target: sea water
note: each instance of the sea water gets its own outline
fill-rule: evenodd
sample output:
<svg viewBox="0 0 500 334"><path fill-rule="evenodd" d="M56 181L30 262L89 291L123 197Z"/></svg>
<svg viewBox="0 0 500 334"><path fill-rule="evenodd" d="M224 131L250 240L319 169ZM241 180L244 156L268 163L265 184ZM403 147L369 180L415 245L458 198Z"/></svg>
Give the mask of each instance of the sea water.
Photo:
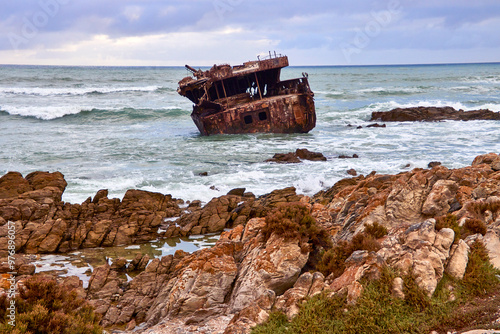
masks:
<svg viewBox="0 0 500 334"><path fill-rule="evenodd" d="M207 201L237 187L243 187L258 196L288 186L296 187L298 193L311 195L348 176L346 171L353 168L360 174L377 173L397 173L417 167L426 168L429 161L439 161L449 168L468 166L476 155L500 151L500 121L463 121L386 123L387 128L366 128L372 112L390 110L397 107L430 106L448 106L466 110L486 108L496 112L500 111L500 64L463 64L457 65L370 66L350 67L290 67L282 70L282 79L298 78L306 71L315 96L317 126L308 134L261 134L201 136L191 119L192 102L176 93L178 81L189 74L183 67L64 67L42 66L0 66L0 175L16 170L25 175L34 171L63 172L68 184L62 200L79 204L100 189L108 189L111 197L122 198L127 189L140 189L170 194L176 198ZM297 164L280 164L264 162L275 154L294 151L298 148L321 152L329 159L325 162L305 162ZM339 155L357 155L359 159L338 159Z"/></svg>

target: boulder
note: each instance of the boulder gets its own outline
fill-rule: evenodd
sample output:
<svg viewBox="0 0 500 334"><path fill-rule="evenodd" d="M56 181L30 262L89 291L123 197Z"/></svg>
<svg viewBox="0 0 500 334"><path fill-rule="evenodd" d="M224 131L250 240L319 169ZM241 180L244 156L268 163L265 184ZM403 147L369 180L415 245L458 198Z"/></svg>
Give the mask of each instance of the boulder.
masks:
<svg viewBox="0 0 500 334"><path fill-rule="evenodd" d="M0 178L0 199L10 198L14 198L23 193L33 190L33 189L27 180L23 178L21 173L15 172L9 172L1 177Z"/></svg>

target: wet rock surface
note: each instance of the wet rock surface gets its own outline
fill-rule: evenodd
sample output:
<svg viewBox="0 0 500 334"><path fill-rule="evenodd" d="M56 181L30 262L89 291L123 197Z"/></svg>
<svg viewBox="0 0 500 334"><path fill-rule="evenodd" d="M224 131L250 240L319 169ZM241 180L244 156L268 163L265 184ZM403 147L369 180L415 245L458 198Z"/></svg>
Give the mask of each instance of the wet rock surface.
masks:
<svg viewBox="0 0 500 334"><path fill-rule="evenodd" d="M465 111L461 109L457 110L452 107L413 107L411 108L398 108L384 112L373 112L370 121L396 122L419 121L432 121L455 120L460 120L464 121L473 120L500 120L500 113L485 109Z"/></svg>

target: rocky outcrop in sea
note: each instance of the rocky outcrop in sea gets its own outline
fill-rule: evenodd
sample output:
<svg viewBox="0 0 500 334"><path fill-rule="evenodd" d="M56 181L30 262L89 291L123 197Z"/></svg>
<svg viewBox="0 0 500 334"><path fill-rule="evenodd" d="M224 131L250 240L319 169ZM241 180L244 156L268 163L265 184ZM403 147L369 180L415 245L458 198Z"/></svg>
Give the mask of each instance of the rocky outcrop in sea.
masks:
<svg viewBox="0 0 500 334"><path fill-rule="evenodd" d="M158 193L130 190L122 200L108 199L104 190L82 204L61 203L61 196L66 184L60 173L33 173L24 178L18 173L9 173L0 178L0 245L7 238L6 223L12 220L16 225L16 248L19 253L52 253L72 249L142 242L159 237L217 232L223 232L214 247L200 250L190 254L182 251L152 260L139 256L130 263L119 261L94 268L85 296L102 316L101 324L106 327L119 326L154 333L200 332L221 333L248 333L251 327L266 320L272 310L282 310L290 319L295 316L303 299L322 292L346 295L349 303L355 303L363 291L362 281L379 278L384 267L390 267L402 275L411 274L420 288L428 295L432 295L445 273L456 279L463 278L468 262L468 251L474 240L482 240L494 265L500 269L500 155L492 153L476 157L470 166L451 170L442 165L390 175L371 173L341 180L332 187L311 197L296 194L295 188L286 188L258 197L240 190L212 200L204 206L194 202L181 210L179 200ZM381 226L388 232L376 237L377 249L357 249L344 261L342 272L325 275L317 269L318 254L330 247L352 241L367 231L370 226ZM304 220L308 227L306 232L292 229L293 225L280 226L280 222L289 222L280 209L289 207L296 215L307 213L315 222ZM402 279L398 276L391 287L394 294L403 298ZM450 225L442 224L451 219L468 232L461 235ZM130 281L119 273L134 269L138 274ZM320 242L325 236L331 243Z"/></svg>
<svg viewBox="0 0 500 334"><path fill-rule="evenodd" d="M419 121L433 121L456 120L466 121L475 120L500 120L500 112L495 112L485 109L465 111L461 109L457 110L452 107L412 107L408 108L397 108L389 111L381 112L373 112L370 121L396 122Z"/></svg>

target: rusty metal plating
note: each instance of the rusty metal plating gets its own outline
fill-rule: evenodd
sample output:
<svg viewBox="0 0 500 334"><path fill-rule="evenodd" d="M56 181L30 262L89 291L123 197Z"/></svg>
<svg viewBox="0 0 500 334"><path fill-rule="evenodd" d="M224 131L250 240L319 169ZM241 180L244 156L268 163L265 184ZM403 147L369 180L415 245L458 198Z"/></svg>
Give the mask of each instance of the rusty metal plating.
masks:
<svg viewBox="0 0 500 334"><path fill-rule="evenodd" d="M258 132L279 133L305 133L314 128L316 121L314 101L314 94L310 89L306 72L302 78L280 81L281 68L288 66L288 56L276 55L270 55L264 59L260 59L232 67L227 64L215 65L208 71L197 70L186 64L186 68L191 71L194 77L186 77L179 82L178 93L190 99L194 104L191 116L202 135L254 133Z"/></svg>

